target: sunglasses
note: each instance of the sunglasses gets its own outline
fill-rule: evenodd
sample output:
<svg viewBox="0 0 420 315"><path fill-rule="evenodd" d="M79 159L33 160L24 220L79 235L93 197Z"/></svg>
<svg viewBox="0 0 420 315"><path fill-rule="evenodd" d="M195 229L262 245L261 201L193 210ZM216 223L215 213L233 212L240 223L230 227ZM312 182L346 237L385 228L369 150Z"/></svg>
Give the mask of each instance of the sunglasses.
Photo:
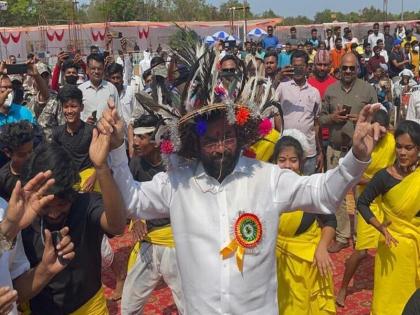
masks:
<svg viewBox="0 0 420 315"><path fill-rule="evenodd" d="M341 70L343 71L347 71L348 70L352 71L352 72L356 70L356 66L341 66Z"/></svg>
<svg viewBox="0 0 420 315"><path fill-rule="evenodd" d="M235 73L236 72L236 68L225 68L221 70L224 72L227 73Z"/></svg>

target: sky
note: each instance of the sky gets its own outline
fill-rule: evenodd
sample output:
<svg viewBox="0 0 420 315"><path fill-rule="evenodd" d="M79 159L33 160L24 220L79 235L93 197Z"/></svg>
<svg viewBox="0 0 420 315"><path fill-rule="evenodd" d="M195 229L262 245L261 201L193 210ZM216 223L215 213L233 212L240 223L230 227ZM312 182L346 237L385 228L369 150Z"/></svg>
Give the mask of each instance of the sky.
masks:
<svg viewBox="0 0 420 315"><path fill-rule="evenodd" d="M251 7L252 12L260 13L266 10L271 9L277 14L284 17L302 15L312 18L316 12L328 9L345 13L352 11L357 11L368 6L373 6L382 9L383 5L383 0L292 0L247 0ZM388 0L388 11L394 13L401 13L401 4L404 3L404 11L420 11L420 0ZM217 6L226 1L227 0L207 0L207 2ZM78 0L82 3L88 3L90 0Z"/></svg>

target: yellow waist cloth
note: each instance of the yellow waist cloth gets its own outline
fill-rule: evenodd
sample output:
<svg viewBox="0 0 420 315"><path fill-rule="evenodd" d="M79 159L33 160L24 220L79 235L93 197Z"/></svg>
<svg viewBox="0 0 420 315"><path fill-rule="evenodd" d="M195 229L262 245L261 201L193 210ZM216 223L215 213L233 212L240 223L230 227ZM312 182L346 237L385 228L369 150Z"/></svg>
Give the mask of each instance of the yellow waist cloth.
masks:
<svg viewBox="0 0 420 315"><path fill-rule="evenodd" d="M78 309L69 315L107 315L109 314L106 301L104 294L103 288L101 288L94 296ZM31 313L29 303L25 303L20 306L21 310L24 315L30 315Z"/></svg>
<svg viewBox="0 0 420 315"><path fill-rule="evenodd" d="M270 133L250 147L250 148L256 155L255 159L262 161L268 162L270 159L274 151L274 148L276 143L279 139L280 138L280 134L277 130L273 128Z"/></svg>
<svg viewBox="0 0 420 315"><path fill-rule="evenodd" d="M153 229L148 233L144 239L144 241L148 242L155 245L159 245L174 248L175 244L173 237L172 229L170 225L169 225ZM137 242L134 247L130 254L128 262L128 271L130 270L136 261L141 248L141 242Z"/></svg>
<svg viewBox="0 0 420 315"><path fill-rule="evenodd" d="M276 248L277 262L278 292L279 315L310 314L335 314L335 301L333 291L333 286L332 275L325 277L321 277L316 266L312 265L315 252L321 237L321 229L315 221L308 230L301 234L295 236L296 231L300 224L303 214L302 210L297 212L285 213L280 216L279 229Z"/></svg>
<svg viewBox="0 0 420 315"><path fill-rule="evenodd" d="M80 190L82 189L89 178L95 173L95 169L92 167L90 168L85 169L79 173L81 179L80 184L75 187L75 189L79 191ZM94 192L101 193L101 191L100 186L98 180L96 180L94 185L93 190Z"/></svg>
<svg viewBox="0 0 420 315"><path fill-rule="evenodd" d="M382 235L380 239L375 260L374 285L374 291L372 305L372 314L377 315L386 315L401 314L408 300L416 289L420 288L420 218L415 216L420 209L420 167L417 170L408 176L382 196L382 208L384 212L385 221L390 221L393 223L387 229L392 235L399 242L397 246L391 248L387 248Z"/></svg>
<svg viewBox="0 0 420 315"><path fill-rule="evenodd" d="M76 311L71 313L70 315L107 315L109 314L105 297L104 295L103 288L101 288L92 298Z"/></svg>

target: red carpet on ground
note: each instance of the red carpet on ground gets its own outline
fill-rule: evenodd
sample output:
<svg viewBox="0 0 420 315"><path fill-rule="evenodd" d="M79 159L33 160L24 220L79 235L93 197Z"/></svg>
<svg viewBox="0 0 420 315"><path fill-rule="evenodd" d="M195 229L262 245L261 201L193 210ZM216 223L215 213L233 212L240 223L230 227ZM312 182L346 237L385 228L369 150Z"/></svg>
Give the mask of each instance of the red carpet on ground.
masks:
<svg viewBox="0 0 420 315"><path fill-rule="evenodd" d="M349 290L349 294L346 300L346 308L341 308L337 307L337 314L342 315L368 315L370 311L371 300L372 296L373 280L374 252L371 252L369 256L363 261L355 276L350 284ZM156 288L150 298L145 308L144 314L149 315L156 315L160 314L169 315L178 314L169 289L162 281ZM335 263L334 280L336 293L339 287L344 270L344 263L346 259L352 252L352 248L349 247L336 254L332 254L332 258ZM131 245L131 237L127 233L124 237L118 238L118 242L111 241L112 248L117 251L117 255L121 254L125 255L128 251ZM115 285L115 279L111 270L107 268L103 270L103 282L105 286L105 293L108 298L111 294ZM120 302L116 302L108 300L110 315L115 315L120 314ZM121 269L126 267L121 261Z"/></svg>

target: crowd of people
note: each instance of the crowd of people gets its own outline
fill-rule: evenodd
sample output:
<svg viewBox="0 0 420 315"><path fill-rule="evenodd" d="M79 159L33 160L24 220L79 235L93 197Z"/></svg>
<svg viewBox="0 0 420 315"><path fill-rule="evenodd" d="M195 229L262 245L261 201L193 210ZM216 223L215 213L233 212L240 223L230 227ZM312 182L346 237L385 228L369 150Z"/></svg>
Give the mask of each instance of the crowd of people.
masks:
<svg viewBox="0 0 420 315"><path fill-rule="evenodd" d="M101 266L109 265L117 281L112 298L121 301L121 314L142 314L147 300L161 279L169 286L179 314L336 314L336 306L344 307L349 283L368 250L376 248L372 314L420 314L420 124L419 53L420 21L414 30L401 26L391 35L389 26L376 23L361 42L347 28L333 27L322 40L314 28L309 39L299 40L294 26L283 46L270 26L262 40L245 42L242 48L235 42L218 42L212 47L183 37L175 49L147 51L135 72L128 39L121 38L121 51L112 52L113 35L108 34L105 47L92 46L86 57L77 52L60 52L53 69L30 54L23 73L14 73L16 58L11 56L0 64L0 269L0 314L48 314L99 315L108 314L101 278ZM335 296L332 274L334 263L331 254L353 245L355 250L347 260L341 287ZM124 233L132 233L135 243L129 256L113 252L112 244ZM352 190L356 203L355 228L353 233L345 197ZM118 258L127 268L116 268Z"/></svg>

